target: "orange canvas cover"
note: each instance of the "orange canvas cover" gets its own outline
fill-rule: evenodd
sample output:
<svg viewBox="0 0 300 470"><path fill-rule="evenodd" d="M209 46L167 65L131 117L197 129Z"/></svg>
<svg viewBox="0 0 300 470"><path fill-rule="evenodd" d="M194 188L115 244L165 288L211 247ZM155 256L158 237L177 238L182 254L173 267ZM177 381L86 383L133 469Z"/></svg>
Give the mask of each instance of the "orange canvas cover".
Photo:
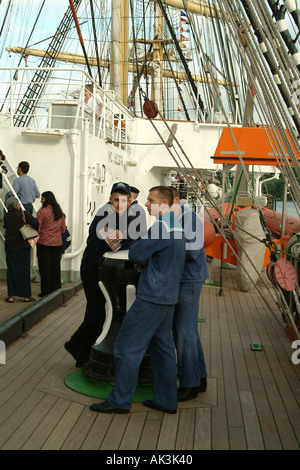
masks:
<svg viewBox="0 0 300 470"><path fill-rule="evenodd" d="M279 134L275 136L272 130L262 128L243 127L239 128L230 128L233 133L243 160L246 165L272 165L277 166L279 161L280 166L282 164L280 152L277 143L279 139L282 141L282 145L286 148ZM219 164L240 164L239 156L234 144L230 129L226 127L223 130L217 147L214 156L214 163ZM299 160L299 155L298 155L287 130L286 131L287 135L298 160ZM292 166L292 163L289 156L288 157L289 160Z"/></svg>

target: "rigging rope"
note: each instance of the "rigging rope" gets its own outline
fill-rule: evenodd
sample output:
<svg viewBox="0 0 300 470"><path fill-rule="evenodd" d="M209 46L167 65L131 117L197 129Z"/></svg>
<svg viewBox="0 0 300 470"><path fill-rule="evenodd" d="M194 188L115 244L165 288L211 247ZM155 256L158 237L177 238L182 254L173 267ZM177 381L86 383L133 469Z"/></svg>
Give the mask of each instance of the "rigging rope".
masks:
<svg viewBox="0 0 300 470"><path fill-rule="evenodd" d="M299 8L298 8L296 0L284 0L284 3L287 9L291 15L294 21L298 28L298 31L300 31L300 21Z"/></svg>
<svg viewBox="0 0 300 470"><path fill-rule="evenodd" d="M92 18L92 22L94 39L94 46L96 55L98 74L99 86L102 87L102 80L101 75L100 60L98 50L97 37L95 24L95 20L93 4L93 0L90 0L90 5Z"/></svg>
<svg viewBox="0 0 300 470"><path fill-rule="evenodd" d="M207 212L212 222L217 230L222 236L232 252L247 274L251 281L255 290L256 290L274 317L280 324L279 320L273 310L273 308L266 299L262 292L259 289L247 271L236 251L233 246L230 242L228 238L228 233L223 229L216 224L212 216L204 205L204 208ZM180 163L177 158L171 151L169 147L157 128L152 119L149 120L157 133L171 155L178 169L180 169L185 176L187 176L185 169L187 168L183 165L182 167L182 160L179 156ZM161 120L162 119L170 132L173 136L176 142L192 169L197 174L195 169L185 153L172 130L168 125L160 113ZM258 275L265 287L269 290L269 286L266 283L264 278L261 275L246 252L245 253L249 262ZM195 182L191 181L191 185L198 200L203 204L203 197L199 191L199 187ZM221 218L226 221L227 220L215 205L215 201L211 198L211 202L219 213ZM202 178L200 178L203 185L205 184ZM236 244L239 245L238 239L236 239ZM233 232L231 231L232 239L233 237ZM295 330L295 334L298 334L298 329L297 332ZM243 248L240 246L241 250Z"/></svg>
<svg viewBox="0 0 300 470"><path fill-rule="evenodd" d="M7 7L4 17L1 28L0 33L0 38L2 35L3 29L5 25L6 21L8 18L8 14L12 1L13 0L10 0L7 6Z"/></svg>
<svg viewBox="0 0 300 470"><path fill-rule="evenodd" d="M289 177L289 182L293 184L294 190L297 195L297 201L300 201L299 192L299 185L291 169L289 161L286 154L286 149L290 156L296 172L300 175L300 166L297 158L286 134L285 129L282 124L284 122L288 130L294 145L296 149L299 149L299 144L296 138L294 129L291 127L288 115L284 108L280 108L280 116L278 108L278 99L280 102L280 97L274 84L261 59L261 54L253 42L250 30L245 30L247 41L247 48L242 48L236 40L236 45L240 48L240 53L245 65L249 76L253 82L258 81L260 88L256 87L255 96L260 105L262 110L270 125L264 127L273 131L273 138L271 145L274 150L275 155L278 160L278 164L285 163L280 166L282 173L287 172ZM228 15L230 7L229 2L223 1L227 10ZM234 30L230 35L235 39ZM246 53L249 58L249 63L246 59ZM233 20L229 24L233 28ZM262 90L264 98L260 95Z"/></svg>
<svg viewBox="0 0 300 470"><path fill-rule="evenodd" d="M255 42L253 36L254 32L250 34L250 30L247 30L247 52L241 51L241 45L238 40L236 44L242 54L244 64L253 82L255 82L257 76L260 87L260 91L255 96L259 98L264 114L268 117L269 124L263 127L267 130L272 130L273 134L270 143L278 162L287 164L287 168L290 169L290 165L286 154L286 150L283 145L283 143L291 154L291 159L294 159L297 172L299 168L299 164L296 156L287 138L283 124L285 122L291 133L294 143L298 144L293 137L293 130L290 125L289 118L285 112L283 116L278 116L278 111L272 103L277 101L278 93L272 93L270 75L266 73L262 60L256 65L254 52L255 48ZM230 23L231 28L238 39L238 27L235 25L236 13L229 2L223 1L226 11L226 15L229 14L231 18ZM251 187L251 181L237 145L228 120L225 110L221 102L222 109L227 122L227 125L230 129L237 153L238 153L241 165L247 177L249 189ZM216 227L228 244L230 248L240 262L242 262L228 240L227 235L223 229L227 222L226 218L220 212L220 220L226 222L220 227ZM176 157L171 151L166 144L167 149L171 154L177 166L186 177L186 167L177 153ZM181 151L187 160L190 166L194 169L177 140L175 135L165 122ZM202 202L202 197L199 193L199 189L194 187L193 181L191 185L198 199ZM217 94L218 90L216 86L216 82L212 73L210 73L213 85ZM164 141L154 123L151 122L163 142ZM261 92L265 98L269 97L266 107ZM253 189L252 191L256 207L258 206ZM291 181L294 175L288 174ZM206 67L211 67L207 60ZM220 7L220 11L224 13L224 9ZM294 183L298 183L294 176ZM295 185L296 191L300 189ZM244 24L247 24L244 17ZM253 264L249 258L249 263ZM268 305L271 311L273 309ZM198 45L201 49L201 44ZM205 185L204 181L201 183Z"/></svg>
<svg viewBox="0 0 300 470"><path fill-rule="evenodd" d="M190 84L192 88L195 97L197 100L198 92L194 80L192 76L185 58L182 52L179 44L175 34L169 20L168 16L161 0L157 0L157 2L162 12L172 38L175 44L176 48L181 60L188 78ZM204 104L199 95L198 99L199 105L202 112L203 114L204 112Z"/></svg>
<svg viewBox="0 0 300 470"><path fill-rule="evenodd" d="M278 30L280 33L285 43L299 72L300 70L300 55L294 41L292 40L285 17L286 12L287 10L285 5L279 6L277 0L276 2L269 0L268 2L275 18L277 25Z"/></svg>
<svg viewBox="0 0 300 470"><path fill-rule="evenodd" d="M31 38L36 26L41 13L44 7L45 3L46 0L43 0L43 2L40 8L37 16L31 31L26 44L23 51L24 52L28 46ZM10 92L10 85L9 87L3 101L2 105L0 109L0 112L2 112L5 102ZM23 59L23 54L22 54L17 66L18 67L20 66L21 62Z"/></svg>

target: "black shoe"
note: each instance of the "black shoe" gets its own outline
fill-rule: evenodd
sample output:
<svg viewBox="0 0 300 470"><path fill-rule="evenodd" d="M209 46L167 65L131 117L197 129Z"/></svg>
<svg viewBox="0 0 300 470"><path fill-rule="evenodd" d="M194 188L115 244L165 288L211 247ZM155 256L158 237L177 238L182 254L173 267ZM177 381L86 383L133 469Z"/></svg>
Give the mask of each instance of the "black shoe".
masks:
<svg viewBox="0 0 300 470"><path fill-rule="evenodd" d="M76 359L71 348L69 344L69 342L65 342L67 343L64 343L64 347L69 354L76 360ZM78 359L75 365L77 367L82 367L80 366L79 366L79 362Z"/></svg>
<svg viewBox="0 0 300 470"><path fill-rule="evenodd" d="M65 342L67 343L64 343L64 347L68 353L69 352L73 357L72 351L70 347L69 342Z"/></svg>
<svg viewBox="0 0 300 470"><path fill-rule="evenodd" d="M89 357L87 357L81 358L83 357L77 358L76 356L73 352L71 347L70 346L69 342L64 343L64 347L69 354L75 359L75 367L77 368L81 368L89 361Z"/></svg>
<svg viewBox="0 0 300 470"><path fill-rule="evenodd" d="M75 367L78 368L82 368L86 363L87 362L76 361L75 363Z"/></svg>
<svg viewBox="0 0 300 470"><path fill-rule="evenodd" d="M156 409L170 414L175 414L177 413L177 409L173 410L165 409L160 408L154 404L152 400L145 400L143 403L143 405L147 407L152 409Z"/></svg>
<svg viewBox="0 0 300 470"><path fill-rule="evenodd" d="M205 392L207 389L207 378L205 377L203 378L201 378L200 386L198 386L198 393Z"/></svg>
<svg viewBox="0 0 300 470"><path fill-rule="evenodd" d="M177 391L177 401L180 402L181 402L193 399L197 397L198 395L198 387L195 387L191 388L179 388Z"/></svg>
<svg viewBox="0 0 300 470"><path fill-rule="evenodd" d="M103 402L94 404L90 406L90 410L97 412L104 413L108 413L125 414L129 413L129 409L125 409L117 408L111 405L106 401Z"/></svg>

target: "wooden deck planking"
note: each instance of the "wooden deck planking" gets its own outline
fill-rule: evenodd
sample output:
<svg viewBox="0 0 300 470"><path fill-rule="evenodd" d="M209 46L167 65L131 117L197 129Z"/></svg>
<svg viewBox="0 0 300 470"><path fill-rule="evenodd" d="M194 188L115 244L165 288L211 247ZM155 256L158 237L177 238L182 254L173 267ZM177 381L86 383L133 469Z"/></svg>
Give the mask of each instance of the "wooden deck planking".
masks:
<svg viewBox="0 0 300 470"><path fill-rule="evenodd" d="M252 353L256 360L259 373L264 385L265 394L265 398L269 403L270 408L272 411L275 423L280 435L281 429L280 423L278 420L278 415L284 422L285 436L282 436L282 442L285 449L293 448L297 445L291 434L293 434L289 423L289 419L281 394L281 389L283 385L282 381L285 381L285 375L277 356L280 352L284 354L284 350L276 352L270 340L268 330L264 328L259 316L256 323L260 328L260 340L263 350ZM251 301L247 303L245 301L244 304L243 309L250 312L253 307ZM259 398L256 402L259 408L261 405L262 395L258 389ZM284 369L290 367L290 361L284 361ZM276 381L276 376L280 376L281 380L281 384ZM289 393L288 402L293 398L291 393ZM273 325L269 325L269 329L273 330ZM261 424L263 428L264 423L262 420ZM263 408L266 409L266 403ZM266 435L271 436L268 432ZM247 314L247 319L250 317Z"/></svg>
<svg viewBox="0 0 300 470"><path fill-rule="evenodd" d="M230 328L228 322L228 315L233 306L227 303L228 295L223 295L219 300L219 311L220 333L220 337L222 356L223 364L224 386L224 391L226 399L227 418L229 427L241 427L243 422L241 409L239 401L239 393L236 378L236 370L234 365L232 345L231 334Z"/></svg>
<svg viewBox="0 0 300 470"><path fill-rule="evenodd" d="M5 280L0 280L0 323L4 322L11 317L16 314L22 309L26 308L26 306L32 305L32 302L25 303L23 298L15 297L13 303L8 303L3 300L8 297L7 290L7 284ZM32 295L35 299L39 299L38 294L40 291L40 283L32 282L31 285L32 291Z"/></svg>
<svg viewBox="0 0 300 470"><path fill-rule="evenodd" d="M0 381L1 385L1 404L0 425L8 421L6 420L18 421L22 420L23 414L27 412L27 406L24 406L24 402L28 396L30 409L30 396L31 392L35 394L35 389L44 376L50 366L60 360L67 355L62 346L64 342L61 337L70 326L74 324L73 311L76 313L76 304L72 306L72 314L64 316L67 313L64 308L58 309L54 314L49 316L46 321L41 322L31 330L28 336L17 341L10 349L16 349L16 352L9 361L10 367L2 366L0 370L3 374ZM4 434L4 439L8 437Z"/></svg>
<svg viewBox="0 0 300 470"><path fill-rule="evenodd" d="M141 434L139 443L137 449L140 450L152 450L157 448L157 445L160 434L161 426L162 413L148 412L146 421L145 421L143 429ZM159 415L158 417L152 416L154 415ZM170 443L167 444L170 445Z"/></svg>
<svg viewBox="0 0 300 470"><path fill-rule="evenodd" d="M0 368L0 378L5 376L5 381L0 381L0 391L8 384L10 380L14 380L16 376L19 376L26 367L32 367L37 356L39 357L41 352L45 352L47 362L47 355L46 348L55 342L57 342L54 348L55 353L57 349L57 344L62 345L61 335L73 327L75 329L80 323L82 316L76 317L77 311L82 312L84 301L83 297L78 297L81 301L77 304L72 305L72 315L68 314L67 308L61 307L38 324L19 340L15 342L9 350L14 352L9 359L10 368ZM56 337L51 336L54 330L56 333ZM77 294L73 299L77 299ZM42 356L39 360L43 360ZM67 354L64 350L65 356Z"/></svg>
<svg viewBox="0 0 300 470"><path fill-rule="evenodd" d="M46 328L46 323L42 322L36 327L31 330L31 334L25 338L16 342L18 343L23 342L24 346L13 358L9 369L4 367L4 371L9 370L3 377L1 394L2 404L11 397L13 393L20 395L23 387L27 384L31 387L34 383L38 383L48 369L50 363L60 359L67 354L62 347L66 339L60 337L65 334L65 330L69 327L69 323L74 324L72 316L67 323L61 310L57 309L61 315L56 319L55 330L54 338L49 334L49 330L51 331L51 323L55 320L54 316L49 320L50 324ZM34 330L33 341L30 341L30 336L33 335ZM33 382L30 382L31 377Z"/></svg>
<svg viewBox="0 0 300 470"><path fill-rule="evenodd" d="M4 450L13 449L149 450L268 449L299 449L300 426L299 401L299 367L291 364L291 343L283 332L284 326L276 321L255 292L243 293L232 288L234 273L224 274L225 280L221 297L218 287L203 287L198 317L206 318L206 323L199 323L199 331L206 358L208 373L208 391L194 400L180 404L177 415L169 415L159 411L147 410L140 404L133 404L132 411L129 415L104 415L91 412L88 405L98 400L78 394L65 387L63 381L65 376L74 369L74 361L64 349L63 344L82 321L85 305L84 294L81 292L30 330L27 336L17 341L7 349L7 364L0 367L0 448ZM250 342L261 342L263 351L251 351Z"/></svg>
<svg viewBox="0 0 300 470"><path fill-rule="evenodd" d="M66 410L62 417L46 440L41 447L42 450L58 450L62 449L67 439L72 432L72 430L77 424L79 418L81 414L85 408L81 403L72 402Z"/></svg>
<svg viewBox="0 0 300 470"><path fill-rule="evenodd" d="M94 417L88 407L80 407L80 415L79 415L75 425L68 434L66 440L65 438L64 444L58 449L65 450L76 450L81 448L85 440L85 436L89 433ZM57 434L55 430L51 433L54 435Z"/></svg>
<svg viewBox="0 0 300 470"><path fill-rule="evenodd" d="M210 331L211 345L209 354L211 363L210 375L217 378L217 395L218 405L212 409L212 449L226 450L229 449L228 429L226 403L224 385L223 356L222 354L221 335L221 328L219 314L219 303L218 288L212 288L210 291L210 312L211 318Z"/></svg>
<svg viewBox="0 0 300 470"><path fill-rule="evenodd" d="M147 416L147 412L141 412L130 415L130 418L122 439L119 449L122 450L126 450L137 449L139 445L140 439L145 423Z"/></svg>
<svg viewBox="0 0 300 470"><path fill-rule="evenodd" d="M3 450L17 450L21 449L27 440L30 435L34 432L36 428L40 423L43 418L47 415L57 400L57 398L51 395L44 394L42 398L35 407L31 411L29 416L27 413L27 418L30 416L30 419L25 419L21 422L17 429L6 442L3 447ZM22 406L19 410L19 416L22 417Z"/></svg>
<svg viewBox="0 0 300 470"><path fill-rule="evenodd" d="M94 413L90 420L90 428L88 432L84 435L84 439L80 448L82 450L99 450L100 446L112 421L115 415L106 414L108 415L102 414L98 414Z"/></svg>
<svg viewBox="0 0 300 470"><path fill-rule="evenodd" d="M211 427L211 408L207 407L197 408L196 411L195 421L195 425L194 432L195 430L194 445L194 450L211 450L211 434L212 436Z"/></svg>
<svg viewBox="0 0 300 470"><path fill-rule="evenodd" d="M110 425L100 447L100 450L104 450L119 449L127 424L130 418L130 414L121 415L114 415Z"/></svg>
<svg viewBox="0 0 300 470"><path fill-rule="evenodd" d="M250 348L250 342L261 342L262 328L258 334L259 317L254 325L251 314L251 309L249 309L243 293L237 293L242 310L244 318L239 318L240 331L246 325L249 330L248 336L244 333L242 345L244 350L245 361L245 365L249 375L250 381L250 387L241 391L241 397L244 411L248 445L248 448L263 449L265 445L267 449L273 447L271 442L264 442L265 429L267 429L275 431L276 427L271 410L266 392L262 384L262 378L259 363L262 357L266 353L263 351L252 351ZM257 412L263 417L260 423L257 417ZM272 441L272 432L267 434L270 441ZM248 300L251 304L251 299ZM277 441L276 445L280 444Z"/></svg>
<svg viewBox="0 0 300 470"><path fill-rule="evenodd" d="M0 280L0 324L6 321L27 307L31 306L35 304L42 299L38 297L38 293L40 293L40 282L31 282L32 297L36 299L35 302L29 302L25 303L23 298L18 297L14 297L14 303L7 303L4 299L8 296L7 291L7 284L5 280ZM73 286L74 283L69 282L62 285L62 290Z"/></svg>
<svg viewBox="0 0 300 470"><path fill-rule="evenodd" d="M180 413L179 418L177 430L176 450L186 450L194 448L194 438L195 416L195 409L182 409Z"/></svg>
<svg viewBox="0 0 300 470"><path fill-rule="evenodd" d="M45 416L40 422L32 433L26 441L22 447L22 450L30 450L36 446L39 450L47 440L51 434L65 414L70 404L68 400L61 398L57 398L52 407Z"/></svg>
<svg viewBox="0 0 300 470"><path fill-rule="evenodd" d="M252 379L252 386L256 404L259 415L265 416L260 423L265 441L265 445L267 449L277 447L278 443L278 435L281 429L277 416L280 416L285 422L284 428L286 435L281 441L284 449L291 448L288 437L290 434L290 427L288 417L280 393L280 389L283 384L276 383L274 376L279 375L284 381L284 369L291 367L290 358L285 355L285 351L282 347L276 351L276 349L270 340L270 336L274 337L274 329L278 326L275 320L272 324L270 316L265 323L265 327L261 320L261 316L256 316L256 324L259 330L259 341L262 345L262 351L253 352L248 350L247 355ZM243 309L246 313L246 321L248 322L251 310L255 309L250 298L247 303L243 297ZM281 328L278 332L287 345L288 343ZM282 369L277 356L283 357L283 369ZM292 447L297 448L297 444L294 440ZM269 433L271 425L273 432ZM239 297L242 297L241 293L237 293ZM289 399L293 398L290 395ZM268 413L268 420L266 416Z"/></svg>

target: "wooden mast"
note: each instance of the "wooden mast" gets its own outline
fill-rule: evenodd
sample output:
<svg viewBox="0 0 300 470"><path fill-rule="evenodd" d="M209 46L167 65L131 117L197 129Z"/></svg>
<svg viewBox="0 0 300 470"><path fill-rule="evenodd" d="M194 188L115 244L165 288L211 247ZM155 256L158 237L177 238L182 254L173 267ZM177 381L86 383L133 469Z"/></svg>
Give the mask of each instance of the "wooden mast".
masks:
<svg viewBox="0 0 300 470"><path fill-rule="evenodd" d="M73 53L65 52L59 52L55 60L70 63L85 64L85 59L83 55ZM12 53L22 54L26 56L30 55L40 57L44 57L46 52L45 50L28 48L26 50L22 47L7 47L6 50ZM163 77L172 78L173 74L176 79L186 80L186 73L174 70L173 73L167 69L163 69L162 72ZM195 81L201 83L211 83L212 80L209 77L192 74ZM90 66L95 67L97 66L97 62L95 57L88 56ZM109 68L109 61L100 58L100 66L105 68ZM133 73L136 69L136 65L128 61L128 71ZM228 81L224 80L218 80L218 84L221 86L225 86L228 85ZM144 58L141 58L140 62L143 62ZM139 69L142 70L142 64Z"/></svg>
<svg viewBox="0 0 300 470"><path fill-rule="evenodd" d="M110 89L114 90L117 101L121 101L121 89L120 66L120 51L121 29L121 0L112 0L111 21L112 22L111 29L111 43L110 66Z"/></svg>
<svg viewBox="0 0 300 470"><path fill-rule="evenodd" d="M163 99L162 88L163 54L163 47L162 43L163 35L163 17L160 9L157 3L155 3L155 22L154 26L155 30L155 36L153 42L153 58L152 65L154 70L151 88L151 98L157 105L160 112L162 112L162 105Z"/></svg>
<svg viewBox="0 0 300 470"><path fill-rule="evenodd" d="M121 35L120 44L121 58L120 65L121 85L122 89L121 90L122 96L121 100L124 105L127 106L128 88L128 74L129 70L128 65L128 49L129 27L128 25L129 21L129 0L122 0L121 5Z"/></svg>
<svg viewBox="0 0 300 470"><path fill-rule="evenodd" d="M215 18L217 17L214 6L212 7L209 6L208 2L207 2L200 0L187 0L186 3L189 11L193 14L197 14L202 15L208 17ZM163 0L162 4L163 3L174 8L179 9L185 10L184 2L181 0ZM152 0L150 1L155 1L156 3L156 0Z"/></svg>

